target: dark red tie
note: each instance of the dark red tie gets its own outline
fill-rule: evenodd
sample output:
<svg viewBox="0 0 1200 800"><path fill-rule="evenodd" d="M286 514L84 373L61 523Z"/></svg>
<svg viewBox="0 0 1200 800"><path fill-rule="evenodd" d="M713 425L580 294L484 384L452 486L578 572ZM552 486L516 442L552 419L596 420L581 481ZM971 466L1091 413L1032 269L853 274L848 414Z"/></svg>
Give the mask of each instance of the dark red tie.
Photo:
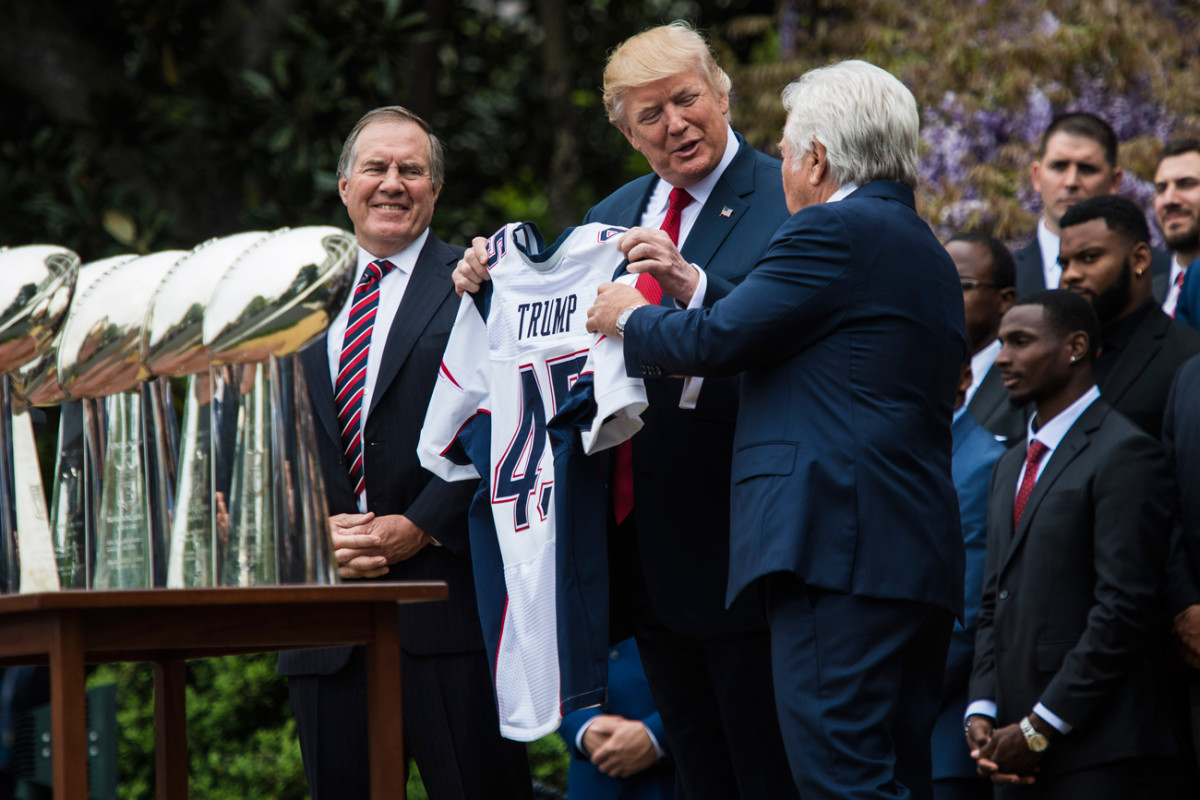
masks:
<svg viewBox="0 0 1200 800"><path fill-rule="evenodd" d="M1014 503L1013 516L1013 529L1016 530L1025 507L1037 481L1038 466L1042 458L1049 448L1037 440L1031 440L1027 452L1024 475Z"/></svg>
<svg viewBox="0 0 1200 800"><path fill-rule="evenodd" d="M1179 296L1181 292L1186 272L1181 270L1174 280L1174 287L1176 291L1176 305L1172 310L1170 314L1171 318L1175 318L1178 305Z"/></svg>
<svg viewBox="0 0 1200 800"><path fill-rule="evenodd" d="M632 450L630 441L625 441L616 448L614 459L613 500L615 517L618 523L623 522L633 510ZM694 200L685 189L674 187L669 194L669 207L661 227L670 237L673 243L678 247L681 224L681 211ZM660 304L663 294L661 286L655 278L648 273L643 273L638 276L635 286L652 305Z"/></svg>
<svg viewBox="0 0 1200 800"><path fill-rule="evenodd" d="M395 266L387 260L379 260L368 264L355 290L347 323L335 386L335 404L337 408L345 459L356 497L364 491L363 451L361 418L363 411L362 404L366 380L366 371L370 344L379 298L379 281Z"/></svg>

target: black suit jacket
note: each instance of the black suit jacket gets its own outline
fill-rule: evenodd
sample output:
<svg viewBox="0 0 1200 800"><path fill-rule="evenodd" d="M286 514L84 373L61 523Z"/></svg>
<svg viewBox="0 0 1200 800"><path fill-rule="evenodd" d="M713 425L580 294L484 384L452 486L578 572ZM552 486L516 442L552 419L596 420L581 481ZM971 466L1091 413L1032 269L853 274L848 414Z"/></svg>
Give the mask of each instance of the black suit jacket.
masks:
<svg viewBox="0 0 1200 800"><path fill-rule="evenodd" d="M1025 439L1030 410L1028 405L1018 407L1011 404L1009 400L1009 394L1003 384L999 369L993 364L984 377L968 405L968 410L979 424L997 440L1010 448Z"/></svg>
<svg viewBox="0 0 1200 800"><path fill-rule="evenodd" d="M1200 605L1200 402L1200 357L1192 357L1177 372L1167 405L1163 425L1163 443L1175 469L1180 491L1180 514L1174 531L1168 566L1168 616L1172 617L1192 605Z"/></svg>
<svg viewBox="0 0 1200 800"><path fill-rule="evenodd" d="M706 379L695 410L680 410L681 379L647 381L649 407L643 415L645 426L632 440L637 545L651 605L657 618L680 633L701 634L765 628L765 621L754 597L741 598L726 614L725 599L728 571L732 446L739 379ZM739 151L715 186L683 246L681 255L705 269L709 280L705 306L727 294L752 269L780 224L788 217L777 160L759 153L739 137ZM637 225L658 178L653 173L626 184L589 211L584 222L604 222L627 227Z"/></svg>
<svg viewBox="0 0 1200 800"><path fill-rule="evenodd" d="M431 233L419 256L386 341L385 352L364 429L364 465L369 510L377 515L404 514L443 545L426 547L408 560L393 565L381 580L445 580L449 586L449 597L446 601L398 606L401 646L408 652L422 655L483 650L468 545L467 512L476 481L447 483L421 468L415 450L440 363L459 304L450 275L463 251L441 242ZM317 427L318 453L331 514L359 513L343 455L334 401L326 340L323 336L300 355ZM280 653L279 672L284 675L331 674L346 664L350 647Z"/></svg>
<svg viewBox="0 0 1200 800"><path fill-rule="evenodd" d="M1018 478L1026 448L1012 448L998 463L991 481L986 565L970 697L997 701L999 726L1014 723L1040 703L1075 729L1054 743L1040 768L1047 773L1061 773L1121 758L1174 755L1178 748L1165 711L1161 656L1156 637L1162 627L1160 593L1174 492L1173 477L1161 445L1099 399L1082 414L1053 452L1014 532L1012 516Z"/></svg>
<svg viewBox="0 0 1200 800"><path fill-rule="evenodd" d="M1030 243L1012 253L1016 266L1016 298L1020 299L1033 292L1055 287L1046 287L1041 251L1036 232ZM1151 269L1154 295L1161 306L1169 287L1171 260L1170 253L1152 248Z"/></svg>
<svg viewBox="0 0 1200 800"><path fill-rule="evenodd" d="M1161 434L1163 414L1174 377L1181 364L1200 351L1200 331L1170 318L1156 306L1146 316L1125 348L1116 354L1117 362L1098 385L1105 401L1153 437L1158 438ZM1107 358L1102 352L1100 359Z"/></svg>

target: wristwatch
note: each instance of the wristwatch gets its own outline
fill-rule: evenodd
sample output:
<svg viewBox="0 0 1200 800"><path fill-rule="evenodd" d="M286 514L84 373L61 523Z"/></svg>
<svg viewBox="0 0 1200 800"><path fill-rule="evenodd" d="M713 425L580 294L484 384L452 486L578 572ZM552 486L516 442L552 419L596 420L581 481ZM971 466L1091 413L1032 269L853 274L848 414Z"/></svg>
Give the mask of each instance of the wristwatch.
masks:
<svg viewBox="0 0 1200 800"><path fill-rule="evenodd" d="M637 307L635 306L631 306L621 311L616 320L615 326L618 336L623 338L626 325L630 317Z"/></svg>
<svg viewBox="0 0 1200 800"><path fill-rule="evenodd" d="M1046 736L1036 730L1027 716L1020 720L1019 725L1020 729L1024 736L1028 747L1032 751L1036 753L1043 753L1049 746L1049 741Z"/></svg>

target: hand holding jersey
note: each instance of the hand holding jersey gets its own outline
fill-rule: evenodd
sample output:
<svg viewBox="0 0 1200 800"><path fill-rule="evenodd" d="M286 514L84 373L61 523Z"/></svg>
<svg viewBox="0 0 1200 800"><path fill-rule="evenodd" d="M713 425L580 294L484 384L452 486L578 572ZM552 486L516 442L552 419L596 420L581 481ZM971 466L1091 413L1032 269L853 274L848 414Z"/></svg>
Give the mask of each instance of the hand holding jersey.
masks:
<svg viewBox="0 0 1200 800"><path fill-rule="evenodd" d="M684 259L668 234L661 229L634 227L617 239L617 248L628 259L627 272L634 274L649 273L659 282L664 294L687 306L700 284L700 268ZM487 238L475 237L457 266L453 275L456 291L460 295L477 292L490 277L487 265Z"/></svg>

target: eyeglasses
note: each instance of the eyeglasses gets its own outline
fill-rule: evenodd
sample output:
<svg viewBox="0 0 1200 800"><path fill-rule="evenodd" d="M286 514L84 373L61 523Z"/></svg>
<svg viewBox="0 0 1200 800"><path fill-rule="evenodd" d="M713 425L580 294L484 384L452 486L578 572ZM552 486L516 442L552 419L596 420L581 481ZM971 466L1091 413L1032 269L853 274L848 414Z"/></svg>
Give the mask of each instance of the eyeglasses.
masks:
<svg viewBox="0 0 1200 800"><path fill-rule="evenodd" d="M997 284L984 282L975 278L967 277L960 277L960 282L962 291L967 292L982 287L997 289Z"/></svg>

